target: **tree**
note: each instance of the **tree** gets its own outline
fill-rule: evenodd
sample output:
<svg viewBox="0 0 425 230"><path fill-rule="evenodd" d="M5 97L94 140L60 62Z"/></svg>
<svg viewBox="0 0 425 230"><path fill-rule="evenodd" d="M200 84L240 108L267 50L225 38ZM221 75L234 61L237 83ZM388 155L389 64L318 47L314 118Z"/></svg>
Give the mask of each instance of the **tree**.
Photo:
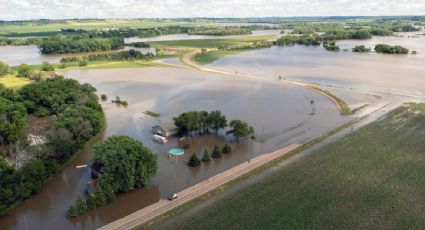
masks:
<svg viewBox="0 0 425 230"><path fill-rule="evenodd" d="M67 218L71 218L75 217L79 215L77 208L73 205L71 205L68 209L66 215Z"/></svg>
<svg viewBox="0 0 425 230"><path fill-rule="evenodd" d="M246 137L254 133L254 129L247 124L247 122L239 120L232 120L229 124L229 126L233 129L227 133L232 133L238 140L242 137Z"/></svg>
<svg viewBox="0 0 425 230"><path fill-rule="evenodd" d="M80 215L85 213L89 210L88 209L85 199L84 201L80 195L78 195L78 196L75 207L77 209L77 213Z"/></svg>
<svg viewBox="0 0 425 230"><path fill-rule="evenodd" d="M54 71L54 66L51 64L45 61L42 63L41 70L44 71Z"/></svg>
<svg viewBox="0 0 425 230"><path fill-rule="evenodd" d="M97 206L94 194L93 194L89 192L88 191L86 198L86 202L88 210L91 210L96 208Z"/></svg>
<svg viewBox="0 0 425 230"><path fill-rule="evenodd" d="M194 154L196 153L192 154L189 160L189 163L188 163L190 167L196 167L200 166L201 162L196 154Z"/></svg>
<svg viewBox="0 0 425 230"><path fill-rule="evenodd" d="M25 107L20 103L16 103L4 98L0 96L0 139L8 143L11 143L17 140L21 134L22 131L26 124L26 114Z"/></svg>
<svg viewBox="0 0 425 230"><path fill-rule="evenodd" d="M232 150L230 145L226 143L223 147L222 150L223 153L226 154L230 153Z"/></svg>
<svg viewBox="0 0 425 230"><path fill-rule="evenodd" d="M0 77L3 76L4 76L10 73L10 69L9 65L8 65L5 63L1 61L0 62Z"/></svg>
<svg viewBox="0 0 425 230"><path fill-rule="evenodd" d="M209 117L210 126L215 132L217 134L219 129L224 129L227 125L227 121L225 116L221 114L221 111L217 110L210 112Z"/></svg>
<svg viewBox="0 0 425 230"><path fill-rule="evenodd" d="M222 157L222 151L220 147L216 145L215 146L212 153L212 158L218 158Z"/></svg>
<svg viewBox="0 0 425 230"><path fill-rule="evenodd" d="M94 200L97 207L103 206L107 204L107 200L104 192L102 186L96 186L96 190L94 196Z"/></svg>
<svg viewBox="0 0 425 230"><path fill-rule="evenodd" d="M102 174L100 181L101 184L109 184L112 188L114 192L127 192L131 190L135 187L140 187L146 184L150 178L156 175L158 167L157 164L157 156L149 148L145 147L142 143L127 136L113 136L94 146L92 152L94 162L102 166L101 170Z"/></svg>
<svg viewBox="0 0 425 230"><path fill-rule="evenodd" d="M211 161L211 157L207 150L205 150L202 158L202 162L206 163Z"/></svg>
<svg viewBox="0 0 425 230"><path fill-rule="evenodd" d="M22 64L18 66L17 70L18 76L23 77L29 77L29 72L31 71L31 67L30 69L29 65L26 64Z"/></svg>

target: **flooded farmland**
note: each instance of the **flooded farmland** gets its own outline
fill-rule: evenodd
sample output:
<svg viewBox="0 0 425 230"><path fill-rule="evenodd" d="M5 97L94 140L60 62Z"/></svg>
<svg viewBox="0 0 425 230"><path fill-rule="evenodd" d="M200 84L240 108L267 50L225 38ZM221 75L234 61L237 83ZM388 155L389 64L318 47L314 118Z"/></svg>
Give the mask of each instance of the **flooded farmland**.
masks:
<svg viewBox="0 0 425 230"><path fill-rule="evenodd" d="M39 194L28 200L0 220L1 229L21 229L29 225L44 229L49 228L74 229L85 228L92 229L129 214L156 201L172 192L176 192L245 161L259 154L280 148L291 143L303 143L340 125L350 119L339 115L337 108L325 97L308 90L295 86L272 81L232 77L206 73L180 68L147 68L143 69L79 70L64 72L64 75L95 86L100 94L106 94L111 101L116 95L129 102L128 108L119 107L109 102L102 103L106 116L108 126L103 137L123 134L128 135L141 141L159 154L159 173L148 186L120 196L116 202L69 221L63 216L67 208L76 198L76 194L84 192L89 176L89 169L75 169L77 165L90 163L89 148L80 155L47 185ZM255 129L256 140L246 140L238 143L230 139L233 153L194 170L186 165L191 153L201 153L206 149L211 150L215 144L223 145L225 141L223 135L211 135L189 138L177 144L177 139L172 139L163 145L152 142L151 126L171 121L172 117L189 110L210 110L219 108L229 119L240 119L248 121ZM170 148L187 144L191 146L181 158L168 158L166 154ZM159 119L144 114L147 110L162 114ZM314 104L309 103L313 100Z"/></svg>
<svg viewBox="0 0 425 230"><path fill-rule="evenodd" d="M158 153L159 172L146 187L119 196L116 202L92 211L87 214L71 220L65 219L64 214L69 205L75 201L78 193L82 193L86 188L90 173L88 168L75 169L77 165L91 164L90 145L45 186L39 194L25 201L13 211L0 219L0 229L92 229L101 226L153 203L171 193L179 191L260 154L281 148L293 143L304 143L337 127L354 118L341 116L335 105L330 102L328 98L307 89L277 80L281 76L291 79L320 84L344 98L350 105L358 105L380 101L379 97L370 94L384 95L388 93L416 97L425 97L424 87L425 83L425 60L421 54L422 37L418 38L397 37L394 42L405 39L407 48L419 51L418 55L406 55L358 54L350 52L329 52L320 47L295 46L291 47L274 47L249 51L221 59L208 66L236 73L235 75L226 75L202 72L184 68L148 68L93 70L75 70L63 72L65 76L95 86L100 94L107 94L108 100L102 103L107 121L107 129L97 140L113 135L128 135L143 142L147 146ZM194 110L210 110L220 109L228 120L237 119L245 120L255 128L256 139L237 142L222 133L188 138L180 142L172 138L165 144L159 144L152 141L151 129L154 125L171 122L172 118L183 112ZM191 153L201 154L205 149L211 151L214 145L222 145L227 141L231 142L233 153L194 170L186 165ZM184 155L178 158L167 158L169 148L190 146ZM129 107L118 107L110 101L117 96L129 102ZM340 41L341 46L350 47L367 41ZM161 115L158 119L147 115L145 111L152 111ZM178 59L170 59L163 63L179 65Z"/></svg>

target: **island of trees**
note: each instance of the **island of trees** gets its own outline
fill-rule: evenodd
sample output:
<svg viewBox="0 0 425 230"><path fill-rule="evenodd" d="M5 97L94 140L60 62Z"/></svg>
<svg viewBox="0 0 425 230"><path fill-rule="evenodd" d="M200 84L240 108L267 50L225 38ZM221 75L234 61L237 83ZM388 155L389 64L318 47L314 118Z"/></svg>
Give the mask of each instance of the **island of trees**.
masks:
<svg viewBox="0 0 425 230"><path fill-rule="evenodd" d="M250 126L249 126L247 122L239 120L231 120L228 125L226 117L218 110L209 112L205 111L194 111L186 112L181 114L177 117L173 118L176 126L180 135L192 135L209 133L210 129L211 130L218 134L219 130L225 129L227 127L232 128L225 133L227 134L231 134L238 140L243 137L247 137L254 133L254 129Z"/></svg>
<svg viewBox="0 0 425 230"><path fill-rule="evenodd" d="M83 198L79 195L75 205L71 205L66 214L67 217L74 217L83 214L92 209L105 205L114 201L118 193L124 193L143 186L147 184L150 178L156 175L158 169L157 162L157 155L152 152L149 148L145 147L142 143L127 136L113 136L95 145L92 150L92 154L94 162L92 168L96 173L96 183L93 190L87 190Z"/></svg>
<svg viewBox="0 0 425 230"><path fill-rule="evenodd" d="M375 52L379 53L394 54L407 54L409 53L409 49L405 48L401 46L392 46L385 44L377 44L375 47Z"/></svg>
<svg viewBox="0 0 425 230"><path fill-rule="evenodd" d="M357 45L351 50L354 52L361 52L359 53L370 52L371 50L371 48L367 48L363 45Z"/></svg>
<svg viewBox="0 0 425 230"><path fill-rule="evenodd" d="M88 141L103 130L104 124L104 116L93 87L87 84L82 85L75 81L58 76L50 79L29 84L17 91L9 90L0 84L0 216L5 214L23 200L38 192L50 177L58 172L65 163Z"/></svg>
<svg viewBox="0 0 425 230"><path fill-rule="evenodd" d="M115 50L121 48L124 44L124 39L116 37L110 38L80 38L58 37L50 37L42 40L38 46L41 53L46 54L63 54L76 53L93 52Z"/></svg>

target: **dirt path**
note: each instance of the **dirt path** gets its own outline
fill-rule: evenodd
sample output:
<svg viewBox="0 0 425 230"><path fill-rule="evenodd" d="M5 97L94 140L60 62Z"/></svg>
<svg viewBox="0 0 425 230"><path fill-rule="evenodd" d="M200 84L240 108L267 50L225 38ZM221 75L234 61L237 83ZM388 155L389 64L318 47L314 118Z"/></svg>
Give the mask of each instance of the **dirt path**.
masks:
<svg viewBox="0 0 425 230"><path fill-rule="evenodd" d="M112 229L131 229L173 209L219 187L259 167L284 155L301 146L300 144L294 144L270 153L263 154L248 161L240 164L228 170L207 179L178 193L179 197L176 200L170 201L162 199L156 203L146 207L127 216L113 222L100 228L101 230Z"/></svg>

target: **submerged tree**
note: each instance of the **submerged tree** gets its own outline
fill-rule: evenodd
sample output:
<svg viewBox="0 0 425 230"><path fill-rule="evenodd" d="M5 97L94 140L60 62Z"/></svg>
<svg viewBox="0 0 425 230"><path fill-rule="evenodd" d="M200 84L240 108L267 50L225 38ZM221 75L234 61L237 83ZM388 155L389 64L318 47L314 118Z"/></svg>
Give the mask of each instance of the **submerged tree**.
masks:
<svg viewBox="0 0 425 230"><path fill-rule="evenodd" d="M254 131L253 127L252 127L247 124L247 122L239 120L232 120L229 124L229 126L233 129L227 133L232 133L238 140L242 137L246 137L254 133Z"/></svg>
<svg viewBox="0 0 425 230"><path fill-rule="evenodd" d="M216 145L215 146L212 153L212 157L214 158L218 158L222 157L222 151L220 147Z"/></svg>
<svg viewBox="0 0 425 230"><path fill-rule="evenodd" d="M208 151L206 150L205 150L202 158L202 162L206 163L211 161L211 157Z"/></svg>
<svg viewBox="0 0 425 230"><path fill-rule="evenodd" d="M192 155L189 160L189 163L188 163L190 167L196 167L200 166L201 162L196 154L195 153L193 154Z"/></svg>

